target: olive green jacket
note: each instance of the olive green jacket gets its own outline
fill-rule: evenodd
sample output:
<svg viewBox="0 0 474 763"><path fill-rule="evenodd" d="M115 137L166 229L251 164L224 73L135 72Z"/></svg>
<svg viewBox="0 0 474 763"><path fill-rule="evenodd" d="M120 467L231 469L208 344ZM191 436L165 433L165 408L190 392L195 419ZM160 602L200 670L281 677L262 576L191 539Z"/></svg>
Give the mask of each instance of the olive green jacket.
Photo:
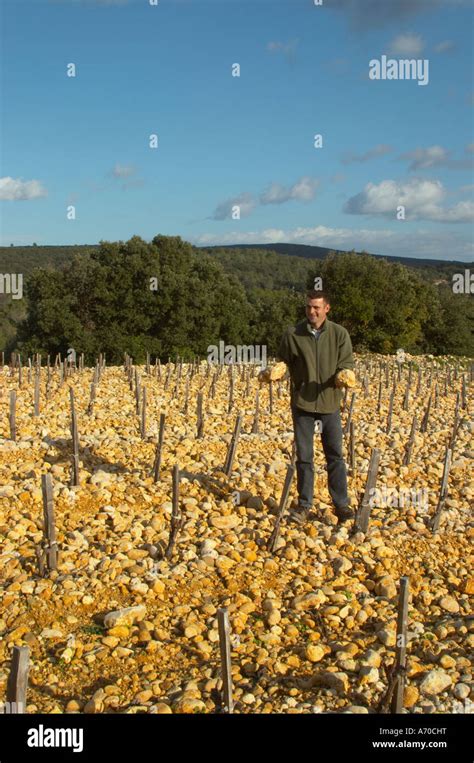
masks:
<svg viewBox="0 0 474 763"><path fill-rule="evenodd" d="M311 326L305 319L293 327L288 328L281 341L277 355L278 359L282 360L288 365L291 381L291 404L306 411L321 413L332 413L338 410L343 396L343 390L334 387L335 374L342 369L353 369L354 365L351 340L347 330L343 326L326 319L321 327L321 332L318 340L311 332Z"/></svg>

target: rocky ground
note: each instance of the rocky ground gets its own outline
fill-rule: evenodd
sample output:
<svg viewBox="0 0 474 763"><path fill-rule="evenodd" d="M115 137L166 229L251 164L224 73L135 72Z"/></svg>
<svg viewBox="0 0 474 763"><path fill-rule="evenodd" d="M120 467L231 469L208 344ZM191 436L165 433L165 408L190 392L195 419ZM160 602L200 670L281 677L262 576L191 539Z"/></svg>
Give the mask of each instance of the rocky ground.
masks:
<svg viewBox="0 0 474 763"><path fill-rule="evenodd" d="M401 466L414 412L425 410L432 359L422 358L423 382L419 395L412 394L408 412L402 409L407 372L397 381L391 433L385 433L390 387L384 387L380 415L377 411L378 372L375 362L391 359L370 355L373 365L367 397L360 385L363 359L359 356L357 397L353 414L356 430L356 471L348 477L353 505L363 493L371 448L383 450L377 483L394 498L373 508L367 536L337 524L328 496L323 454L316 434L316 499L314 513L304 527L283 519L278 549L272 554L267 549L291 452L293 438L286 382L274 388L273 415L268 412L268 386L260 388L260 434L251 434L257 382L253 376L248 397L245 382L236 374L233 409L228 415L228 369L221 374L212 400L204 367L190 381L189 413L183 414L186 365L177 390L174 372L165 390L165 367L160 380L138 368L148 399L147 436L142 438L134 398L122 366L103 370L92 415L86 414L92 370L77 372L60 384L56 370L48 401L42 380L40 416L33 418L33 382L24 376L21 389L7 367L0 371L0 699L4 698L13 645L29 645L30 665L27 712L66 713L214 713L221 709L221 692L217 608L228 607L232 636L232 662L236 711L244 713L375 712L387 686L386 671L393 662L399 579L406 574L410 581L408 664L405 708L414 713L473 712L472 661L474 642L473 513L472 416L463 408L450 474L447 503L437 535L426 526L437 505L447 438L451 432L459 380L451 377L447 397L442 386L447 365L439 363L437 404L432 406L427 433L416 435L411 465ZM40 578L34 549L43 539L41 474L52 474L59 555L58 569ZM169 562L162 557L170 532L172 468L177 462L181 471L180 504L185 520ZM71 488L69 386L74 387L81 453L80 486ZM221 473L237 411L244 413L242 433L230 478ZM151 477L160 411L167 414L160 482ZM17 389L17 442L10 440L8 410L10 389ZM429 503L400 506L400 493L409 488L425 492ZM204 392L204 435L196 439L196 394ZM468 407L472 389L466 374Z"/></svg>

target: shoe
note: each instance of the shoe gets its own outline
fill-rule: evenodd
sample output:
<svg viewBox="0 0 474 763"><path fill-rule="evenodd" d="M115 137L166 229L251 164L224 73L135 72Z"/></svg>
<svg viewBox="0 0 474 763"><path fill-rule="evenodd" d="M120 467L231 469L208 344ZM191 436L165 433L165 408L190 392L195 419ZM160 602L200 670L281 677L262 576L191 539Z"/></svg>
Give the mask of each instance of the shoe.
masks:
<svg viewBox="0 0 474 763"><path fill-rule="evenodd" d="M338 523L341 524L344 522L355 519L355 514L353 510L348 506L344 506L346 507L335 508L335 514L338 519Z"/></svg>
<svg viewBox="0 0 474 763"><path fill-rule="evenodd" d="M290 518L294 521L300 524L304 524L307 520L310 512L310 507L301 506L297 506L297 507L290 509Z"/></svg>

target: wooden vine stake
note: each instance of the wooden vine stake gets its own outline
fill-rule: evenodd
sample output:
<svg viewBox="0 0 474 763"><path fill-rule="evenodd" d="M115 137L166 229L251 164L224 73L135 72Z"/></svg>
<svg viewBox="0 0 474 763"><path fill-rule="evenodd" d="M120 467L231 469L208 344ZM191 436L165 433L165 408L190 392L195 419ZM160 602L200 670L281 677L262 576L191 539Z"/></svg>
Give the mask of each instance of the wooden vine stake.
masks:
<svg viewBox="0 0 474 763"><path fill-rule="evenodd" d="M87 410L87 415L91 415L93 411L93 406L96 399L96 385L93 381L90 387L90 398Z"/></svg>
<svg viewBox="0 0 474 763"><path fill-rule="evenodd" d="M351 419L349 427L349 444L348 448L349 454L349 466L351 475L355 475L356 470L355 467L355 426L353 421Z"/></svg>
<svg viewBox="0 0 474 763"><path fill-rule="evenodd" d="M438 532L442 512L444 508L447 492L447 487L450 467L451 465L452 452L451 448L447 447L446 450L444 462L443 475L440 490L437 508L432 523L432 533Z"/></svg>
<svg viewBox="0 0 474 763"><path fill-rule="evenodd" d="M404 704L404 693L405 687L406 665L407 629L409 594L409 577L405 576L400 578L400 589L398 605L395 661L393 674L394 684L391 702L391 712L397 714L402 712Z"/></svg>
<svg viewBox="0 0 474 763"><path fill-rule="evenodd" d="M146 423L147 401L147 389L144 385L142 393L142 398L141 421L141 435L142 439L146 439Z"/></svg>
<svg viewBox="0 0 474 763"><path fill-rule="evenodd" d="M418 370L417 385L415 395L418 397L420 393L422 380L422 371L421 366Z"/></svg>
<svg viewBox="0 0 474 763"><path fill-rule="evenodd" d="M467 407L467 402L466 381L466 376L464 375L462 376L461 397L461 407L465 410Z"/></svg>
<svg viewBox="0 0 474 763"><path fill-rule="evenodd" d="M295 467L293 463L288 466L277 515L273 531L268 541L267 546L268 550L273 553L275 550L277 542L279 537L281 521L288 501L291 485L295 472Z"/></svg>
<svg viewBox="0 0 474 763"><path fill-rule="evenodd" d="M50 473L42 475L42 489L43 505L44 527L44 547L46 555L47 566L50 571L57 569L57 548L55 524L53 497L52 478Z"/></svg>
<svg viewBox="0 0 474 763"><path fill-rule="evenodd" d="M259 390L258 388L256 392L255 411L254 419L253 421L251 433L254 434L258 434L259 432L258 422L259 414Z"/></svg>
<svg viewBox="0 0 474 763"><path fill-rule="evenodd" d="M203 393L199 392L197 396L197 438L199 439L203 437L204 424L203 403Z"/></svg>
<svg viewBox="0 0 474 763"><path fill-rule="evenodd" d="M10 433L11 439L16 442L16 390L10 390L10 408L9 413Z"/></svg>
<svg viewBox="0 0 474 763"><path fill-rule="evenodd" d="M160 478L160 470L162 453L163 441L165 422L166 417L164 413L160 413L160 417L159 434L153 469L153 477L154 483L158 482Z"/></svg>
<svg viewBox="0 0 474 763"><path fill-rule="evenodd" d="M291 457L290 462L292 466L296 466L297 454L296 443L293 439Z"/></svg>
<svg viewBox="0 0 474 763"><path fill-rule="evenodd" d="M349 433L351 424L352 422L352 417L354 406L354 405L357 395L356 391L352 393L350 405L348 415L343 432L344 435L347 435Z"/></svg>
<svg viewBox="0 0 474 763"><path fill-rule="evenodd" d="M420 427L420 432L425 433L427 432L429 418L431 406L432 396L431 391L430 393L426 409Z"/></svg>
<svg viewBox="0 0 474 763"><path fill-rule="evenodd" d="M136 368L135 370L135 394L136 410L136 414L140 416L140 399L141 395L140 382L140 378L138 374L138 370Z"/></svg>
<svg viewBox="0 0 474 763"><path fill-rule="evenodd" d="M189 385L190 381L189 380L189 376L186 377L185 390L185 401L183 413L186 417L188 413L189 401Z"/></svg>
<svg viewBox="0 0 474 763"><path fill-rule="evenodd" d="M380 380L378 390L378 394L377 411L380 416L381 407L382 393L382 383Z"/></svg>
<svg viewBox="0 0 474 763"><path fill-rule="evenodd" d="M454 418L451 434L448 441L449 449L454 450L457 435L460 423L459 411L456 407Z"/></svg>
<svg viewBox="0 0 474 763"><path fill-rule="evenodd" d="M74 402L74 392L72 387L70 387L71 424L72 446L73 451L72 460L72 471L71 486L79 486L79 441L77 425L77 420Z"/></svg>
<svg viewBox="0 0 474 763"><path fill-rule="evenodd" d="M376 484L379 465L381 453L380 449L374 448L372 451L369 466L364 494L358 510L355 522L355 529L367 534L371 508L371 498Z"/></svg>
<svg viewBox="0 0 474 763"><path fill-rule="evenodd" d="M417 420L416 415L414 415L411 427L409 438L404 456L403 463L404 466L408 466L410 462L413 448L414 444L417 427Z"/></svg>
<svg viewBox="0 0 474 763"><path fill-rule="evenodd" d="M386 429L386 433L389 434L391 430L392 422L393 407L394 399L394 390L391 391L389 402L389 407L387 419Z"/></svg>
<svg viewBox="0 0 474 763"><path fill-rule="evenodd" d="M34 398L34 416L38 418L40 411L40 368L37 366L35 375Z"/></svg>
<svg viewBox="0 0 474 763"><path fill-rule="evenodd" d="M231 413L233 407L234 399L234 377L232 372L230 376L229 396L227 414Z"/></svg>
<svg viewBox="0 0 474 763"><path fill-rule="evenodd" d="M233 695L233 688L231 667L230 628L228 612L227 608L218 608L217 613L218 627L222 677L223 687L223 691L224 709L226 713L232 714L234 710Z"/></svg>
<svg viewBox="0 0 474 763"><path fill-rule="evenodd" d="M364 376L363 383L364 397L367 397L369 394L369 378L367 374L367 372Z"/></svg>
<svg viewBox="0 0 474 763"><path fill-rule="evenodd" d="M12 714L22 714L26 712L26 700L28 683L29 661L29 646L13 646L11 665L7 682L6 699L6 712Z"/></svg>
<svg viewBox="0 0 474 763"><path fill-rule="evenodd" d="M234 430L229 446L223 470L226 476L230 476L232 471L232 467L239 440L242 422L242 414L239 413L236 419Z"/></svg>
<svg viewBox="0 0 474 763"><path fill-rule="evenodd" d="M184 518L181 517L179 506L179 488L180 474L178 465L176 463L173 468L172 483L172 510L170 534L167 548L165 553L165 557L168 561L171 558L178 533L182 526Z"/></svg>

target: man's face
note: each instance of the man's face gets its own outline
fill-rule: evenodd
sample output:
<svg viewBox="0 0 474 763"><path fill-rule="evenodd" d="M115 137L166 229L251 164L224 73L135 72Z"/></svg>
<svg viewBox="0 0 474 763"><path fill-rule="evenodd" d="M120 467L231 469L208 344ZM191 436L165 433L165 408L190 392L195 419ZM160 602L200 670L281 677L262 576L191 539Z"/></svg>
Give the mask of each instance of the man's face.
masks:
<svg viewBox="0 0 474 763"><path fill-rule="evenodd" d="M330 308L329 304L325 302L323 298L319 298L315 299L308 299L306 305L306 316L310 324L314 327L319 328L323 323Z"/></svg>

